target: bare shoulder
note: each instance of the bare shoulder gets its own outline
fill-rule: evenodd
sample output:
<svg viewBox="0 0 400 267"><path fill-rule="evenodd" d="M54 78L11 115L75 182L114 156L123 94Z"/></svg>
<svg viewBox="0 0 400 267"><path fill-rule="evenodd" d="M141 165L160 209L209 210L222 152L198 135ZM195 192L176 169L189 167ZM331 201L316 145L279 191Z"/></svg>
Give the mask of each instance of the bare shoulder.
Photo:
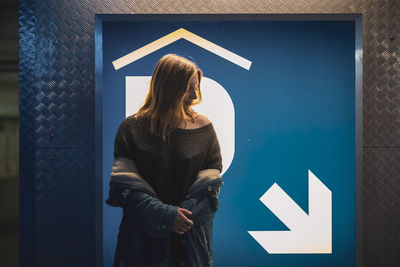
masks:
<svg viewBox="0 0 400 267"><path fill-rule="evenodd" d="M207 116L203 115L198 113L197 115L196 122L197 126L200 127L204 126L210 123L211 122Z"/></svg>

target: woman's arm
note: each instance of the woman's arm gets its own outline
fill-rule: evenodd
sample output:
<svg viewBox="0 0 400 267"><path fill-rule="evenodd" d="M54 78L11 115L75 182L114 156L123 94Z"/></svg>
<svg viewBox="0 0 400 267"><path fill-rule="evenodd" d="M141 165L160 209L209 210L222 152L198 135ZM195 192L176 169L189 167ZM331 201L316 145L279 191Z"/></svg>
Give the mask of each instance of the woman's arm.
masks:
<svg viewBox="0 0 400 267"><path fill-rule="evenodd" d="M120 183L110 182L109 198L105 202L114 207L122 207L125 213L132 214L139 223L143 226L143 230L148 234L154 238L160 238L167 237L172 230L178 234L182 234L184 233L193 226L193 221L186 217L192 215L189 210L171 205L168 205L163 203L151 193L141 190L136 189Z"/></svg>
<svg viewBox="0 0 400 267"><path fill-rule="evenodd" d="M143 225L143 229L151 236L154 238L161 238L166 237L170 234L173 229L176 216L177 218L178 208L175 206L169 205L164 203L158 199L143 191L133 189L129 191L129 192L123 200L122 205L124 212L129 213L134 215L135 219Z"/></svg>
<svg viewBox="0 0 400 267"><path fill-rule="evenodd" d="M166 237L173 231L179 234L183 234L184 233L193 226L193 221L187 218L191 213L189 210L171 205L165 204L143 192L137 192L131 191L124 206L124 212L126 212L134 214L136 219L142 223L146 232L154 238L161 238Z"/></svg>

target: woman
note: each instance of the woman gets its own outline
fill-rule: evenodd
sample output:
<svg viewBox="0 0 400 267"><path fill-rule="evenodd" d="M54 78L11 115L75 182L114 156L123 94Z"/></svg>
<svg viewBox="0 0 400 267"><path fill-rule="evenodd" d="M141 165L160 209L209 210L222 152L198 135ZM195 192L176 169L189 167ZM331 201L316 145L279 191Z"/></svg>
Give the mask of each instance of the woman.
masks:
<svg viewBox="0 0 400 267"><path fill-rule="evenodd" d="M196 113L191 107L201 101L200 83L202 76L201 70L192 62L185 58L172 54L168 54L161 58L157 64L151 79L149 91L144 103L137 113L126 118L120 125L115 140L114 163L112 168L109 197L106 202L112 206L123 207L123 216L119 230L117 246L113 266L212 266L211 238L212 234L212 221L219 204L217 199L222 181L220 174L222 165L219 142L212 124L206 116Z"/></svg>

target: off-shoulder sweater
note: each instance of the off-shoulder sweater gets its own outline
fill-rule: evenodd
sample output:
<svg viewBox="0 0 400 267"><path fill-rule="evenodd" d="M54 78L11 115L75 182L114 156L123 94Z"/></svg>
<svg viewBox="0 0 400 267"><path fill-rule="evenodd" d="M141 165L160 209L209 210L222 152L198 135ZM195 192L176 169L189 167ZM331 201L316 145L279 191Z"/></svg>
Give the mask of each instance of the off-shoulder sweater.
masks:
<svg viewBox="0 0 400 267"><path fill-rule="evenodd" d="M185 129L177 128L171 133L167 142L164 142L160 137L150 134L148 124L138 120L132 115L123 120L116 135L114 145L114 157L125 157L131 159L136 163L138 170L141 175L152 187L155 191L159 199L166 204L176 205L183 201L190 187L194 182L199 171L206 169L218 169L221 173L222 169L222 162L219 142L212 123L203 126L195 129Z"/></svg>

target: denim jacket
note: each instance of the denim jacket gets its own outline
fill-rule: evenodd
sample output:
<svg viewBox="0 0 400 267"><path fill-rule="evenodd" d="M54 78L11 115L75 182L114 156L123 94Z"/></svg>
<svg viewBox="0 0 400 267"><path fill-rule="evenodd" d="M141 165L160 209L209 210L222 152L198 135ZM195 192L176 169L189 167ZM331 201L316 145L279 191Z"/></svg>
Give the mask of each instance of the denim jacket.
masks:
<svg viewBox="0 0 400 267"><path fill-rule="evenodd" d="M177 235L172 229L177 212L177 206L165 204L160 200L152 187L138 173L135 163L127 158L115 158L112 169L110 185L109 196L106 202L110 206L123 208L123 215L119 230L117 245L114 258L114 267L149 266L175 266L172 261L170 241L172 235ZM178 266L212 266L213 262L212 245L212 233L213 219L219 205L218 195L223 184L219 170L214 169L200 170L186 197L178 206L189 210L193 213L189 217L194 223L190 229L182 235L182 259Z"/></svg>

